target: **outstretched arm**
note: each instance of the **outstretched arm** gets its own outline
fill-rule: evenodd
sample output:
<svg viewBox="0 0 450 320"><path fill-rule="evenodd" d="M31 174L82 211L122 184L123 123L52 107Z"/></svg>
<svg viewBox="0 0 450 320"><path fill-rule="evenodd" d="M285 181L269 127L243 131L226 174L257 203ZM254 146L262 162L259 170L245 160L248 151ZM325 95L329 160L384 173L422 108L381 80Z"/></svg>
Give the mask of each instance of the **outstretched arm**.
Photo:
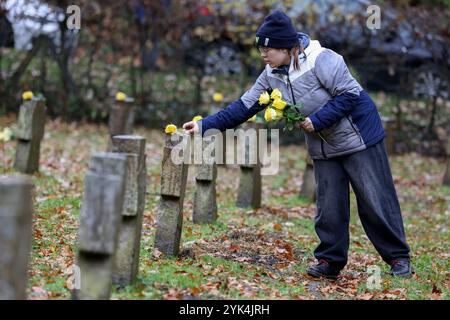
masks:
<svg viewBox="0 0 450 320"><path fill-rule="evenodd" d="M266 75L266 70L264 70L250 90L247 91L241 98L227 106L227 107L212 115L205 117L196 124L192 121L184 124L183 127L188 133L199 132L203 135L209 129L217 129L221 131L234 128L243 123L260 111L264 109L265 106L261 106L258 101L260 94L269 88L269 84Z"/></svg>

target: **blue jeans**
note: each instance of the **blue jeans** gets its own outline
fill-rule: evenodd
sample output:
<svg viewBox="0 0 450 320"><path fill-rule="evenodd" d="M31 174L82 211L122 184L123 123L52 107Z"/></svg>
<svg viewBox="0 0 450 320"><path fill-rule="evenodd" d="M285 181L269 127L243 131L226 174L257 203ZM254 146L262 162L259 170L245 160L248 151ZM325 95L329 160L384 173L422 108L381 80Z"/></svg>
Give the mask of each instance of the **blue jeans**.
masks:
<svg viewBox="0 0 450 320"><path fill-rule="evenodd" d="M365 231L368 237L385 262L389 263L394 259L404 258L409 259L409 247L406 240L401 211L392 177L384 142L383 140L365 150L350 155L322 160L314 160L314 169L316 182L317 202L317 210L315 220L315 230L321 242L313 253L318 260L325 259L331 264L341 269L346 265L349 245L350 200L349 195L349 183L351 184L357 200L358 213Z"/></svg>

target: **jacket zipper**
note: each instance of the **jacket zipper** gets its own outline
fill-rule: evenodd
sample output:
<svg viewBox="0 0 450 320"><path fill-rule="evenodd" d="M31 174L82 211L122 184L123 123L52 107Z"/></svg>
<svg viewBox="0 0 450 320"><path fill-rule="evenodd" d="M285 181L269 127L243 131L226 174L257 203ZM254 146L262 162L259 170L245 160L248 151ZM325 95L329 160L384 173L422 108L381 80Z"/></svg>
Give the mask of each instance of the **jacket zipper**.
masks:
<svg viewBox="0 0 450 320"><path fill-rule="evenodd" d="M288 83L288 87L290 87L290 89L294 105L296 105L296 102L293 90L292 85L290 81L289 75L289 71L288 70L287 79Z"/></svg>
<svg viewBox="0 0 450 320"><path fill-rule="evenodd" d="M288 87L290 87L290 89L294 105L296 105L296 102L293 90L292 85L290 81L289 75L289 71L287 74L287 77ZM320 139L321 147L321 151L324 158L326 159L328 158L325 153L324 148L323 141L324 140ZM296 107L296 110L300 113L298 109Z"/></svg>

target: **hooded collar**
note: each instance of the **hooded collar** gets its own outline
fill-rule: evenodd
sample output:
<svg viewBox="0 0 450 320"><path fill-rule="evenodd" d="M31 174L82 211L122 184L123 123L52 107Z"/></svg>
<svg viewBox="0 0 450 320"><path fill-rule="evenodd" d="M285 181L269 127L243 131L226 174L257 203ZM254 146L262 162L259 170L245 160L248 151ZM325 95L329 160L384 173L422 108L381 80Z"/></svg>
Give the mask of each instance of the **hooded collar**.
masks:
<svg viewBox="0 0 450 320"><path fill-rule="evenodd" d="M303 47L305 52L306 56L308 55L307 50L311 51L310 45L312 41L311 41L309 36L306 34L298 31L297 36L299 41ZM293 70L293 60L291 59L290 65L283 65L279 67L275 68L274 67L271 71L272 74L276 74L287 75ZM299 55L300 60L301 60L305 59L305 55L301 52Z"/></svg>
<svg viewBox="0 0 450 320"><path fill-rule="evenodd" d="M322 47L319 41L317 40L312 40L309 46L304 49L307 58L312 52L313 52L322 48ZM305 57L302 52L300 55L302 58L306 58Z"/></svg>

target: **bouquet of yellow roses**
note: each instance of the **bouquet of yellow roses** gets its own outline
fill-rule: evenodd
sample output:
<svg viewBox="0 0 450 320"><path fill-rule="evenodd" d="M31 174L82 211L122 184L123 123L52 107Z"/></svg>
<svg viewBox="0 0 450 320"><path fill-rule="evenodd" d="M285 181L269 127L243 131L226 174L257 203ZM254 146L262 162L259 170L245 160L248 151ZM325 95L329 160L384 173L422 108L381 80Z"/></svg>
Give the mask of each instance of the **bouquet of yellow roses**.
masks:
<svg viewBox="0 0 450 320"><path fill-rule="evenodd" d="M289 105L286 101L282 99L282 95L281 91L276 87L270 94L266 91L261 94L259 98L259 104L267 107L265 111L264 117L267 122L276 121L284 119L286 122L286 127L282 130L287 130L291 131L294 127L296 122L305 120L305 117L300 113L299 109L303 107L302 105Z"/></svg>
<svg viewBox="0 0 450 320"><path fill-rule="evenodd" d="M304 106L300 104L290 105L286 101L282 99L282 95L281 91L276 87L270 94L266 91L261 94L259 98L259 104L267 107L265 111L264 117L267 122L276 121L284 119L286 121L286 125L283 129L283 131L287 130L291 131L294 127L296 122L303 121L307 118L301 114L300 109ZM317 133L324 142L327 142L319 132Z"/></svg>

